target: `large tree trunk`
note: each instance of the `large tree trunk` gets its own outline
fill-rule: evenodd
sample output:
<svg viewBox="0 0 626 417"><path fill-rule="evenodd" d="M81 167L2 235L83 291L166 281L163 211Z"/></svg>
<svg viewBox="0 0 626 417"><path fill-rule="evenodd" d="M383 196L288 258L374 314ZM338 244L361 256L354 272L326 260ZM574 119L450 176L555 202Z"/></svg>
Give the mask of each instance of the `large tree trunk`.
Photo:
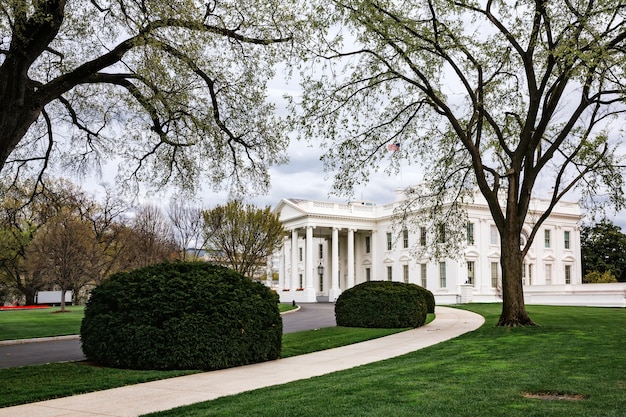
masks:
<svg viewBox="0 0 626 417"><path fill-rule="evenodd" d="M501 236L501 254L502 282L502 289L503 303L501 316L497 324L499 326L514 326L533 325L535 324L528 315L525 308L522 280L522 274L523 262L518 233L514 232Z"/></svg>
<svg viewBox="0 0 626 417"><path fill-rule="evenodd" d="M35 11L31 13L17 13L13 22L11 40L9 50L5 55L5 59L0 66L0 128L0 171L3 167L10 155L26 134L31 126L39 117L48 99L40 100L37 93L41 86L30 79L28 73L31 66L41 55L56 37L64 19L64 8L66 4L66 0L35 1Z"/></svg>
<svg viewBox="0 0 626 417"><path fill-rule="evenodd" d="M64 286L61 290L61 299L60 310L61 312L65 312L66 310L66 306L65 299L67 290Z"/></svg>

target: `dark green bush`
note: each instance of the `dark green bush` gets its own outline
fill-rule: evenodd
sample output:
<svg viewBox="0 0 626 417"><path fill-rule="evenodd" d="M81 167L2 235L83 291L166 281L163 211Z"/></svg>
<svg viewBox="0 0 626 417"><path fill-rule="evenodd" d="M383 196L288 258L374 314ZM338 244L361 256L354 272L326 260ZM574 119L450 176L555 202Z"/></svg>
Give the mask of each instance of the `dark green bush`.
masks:
<svg viewBox="0 0 626 417"><path fill-rule="evenodd" d="M423 298L426 303L427 309L427 313L434 314L435 310L435 299L433 293L427 289L423 287L419 286L417 286Z"/></svg>
<svg viewBox="0 0 626 417"><path fill-rule="evenodd" d="M85 315L81 327L82 350L89 359L106 366L135 369L193 369L212 370L277 359L281 353L282 321L278 308L278 296L268 288L224 267L203 263L187 263L179 262L155 265L129 272L116 274L93 290L85 309Z"/></svg>
<svg viewBox="0 0 626 417"><path fill-rule="evenodd" d="M358 285L343 292L336 301L335 310L337 326L379 328L421 327L425 322L427 314L427 306L421 291L417 285L386 281L370 281Z"/></svg>

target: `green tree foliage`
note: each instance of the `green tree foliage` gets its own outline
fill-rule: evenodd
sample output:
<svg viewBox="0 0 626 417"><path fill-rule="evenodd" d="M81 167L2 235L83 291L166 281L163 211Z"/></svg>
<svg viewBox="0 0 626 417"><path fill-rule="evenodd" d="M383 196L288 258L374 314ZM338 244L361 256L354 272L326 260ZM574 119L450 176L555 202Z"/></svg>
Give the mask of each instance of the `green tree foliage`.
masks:
<svg viewBox="0 0 626 417"><path fill-rule="evenodd" d="M357 327L386 328L419 327L423 325L426 319L428 308L422 287L412 284L407 284L399 282L383 281L370 281L355 286L343 292L336 301L335 310L336 321L338 326Z"/></svg>
<svg viewBox="0 0 626 417"><path fill-rule="evenodd" d="M160 264L132 271L115 274L93 291L85 309L85 315L81 327L82 348L87 357L103 365L135 369L195 369L212 370L277 359L280 355L282 335L282 322L278 308L278 296L268 288L227 268L202 262L194 263L177 262L169 264Z"/></svg>
<svg viewBox="0 0 626 417"><path fill-rule="evenodd" d="M588 272L583 278L583 282L588 283L614 283L618 282L616 278L610 270L604 272L594 271Z"/></svg>
<svg viewBox="0 0 626 417"><path fill-rule="evenodd" d="M212 185L228 181L238 187L252 181L258 191L268 184L267 167L284 161L287 138L281 125L273 116L273 105L267 101L266 83L274 74L274 64L284 57L295 29L295 3L291 1L214 0L150 1L113 0L72 1L62 0L8 0L0 3L0 168L13 168L15 176L28 166L42 170L55 161L81 169L114 157L126 158L130 163L119 164L125 176L158 184L173 182L188 188L195 186L201 173Z"/></svg>
<svg viewBox="0 0 626 417"><path fill-rule="evenodd" d="M267 259L282 244L284 235L284 228L278 217L268 206L263 209L235 200L229 202L225 205L219 205L211 210L203 211L204 225L204 231L207 242L208 252L213 254L213 260L221 263L248 277L253 278L257 269L265 270Z"/></svg>
<svg viewBox="0 0 626 417"><path fill-rule="evenodd" d="M589 273L596 272L602 273L609 272L619 281L626 282L626 234L624 234L619 226L615 225L608 219L604 219L593 225L584 225L581 229L581 246L583 273L585 278L585 282L600 282L587 279Z"/></svg>
<svg viewBox="0 0 626 417"><path fill-rule="evenodd" d="M354 185L367 181L369 174L383 166L396 173L401 160L418 164L424 172L424 186L409 190L405 212L423 213L422 224L446 223L448 237L464 235L451 229L466 227L457 212L478 190L486 200L500 235L503 307L499 325L511 326L533 324L525 309L521 275L523 260L543 222L566 193L576 189L589 209L611 205L624 208L624 164L618 129L626 108L623 98L626 60L626 25L623 2L608 0L501 1L441 0L340 0L317 10L316 18L328 24L311 47L317 58L310 61L319 68L315 73L304 71L301 120L297 120L305 138L324 138L327 152L323 157L327 169L335 173L335 189L349 194ZM533 214L532 229L524 246L520 246L520 234L530 212L532 198L542 196L552 187L546 212ZM385 150L388 144L401 143L401 151L390 154ZM337 37L329 36L342 26Z"/></svg>

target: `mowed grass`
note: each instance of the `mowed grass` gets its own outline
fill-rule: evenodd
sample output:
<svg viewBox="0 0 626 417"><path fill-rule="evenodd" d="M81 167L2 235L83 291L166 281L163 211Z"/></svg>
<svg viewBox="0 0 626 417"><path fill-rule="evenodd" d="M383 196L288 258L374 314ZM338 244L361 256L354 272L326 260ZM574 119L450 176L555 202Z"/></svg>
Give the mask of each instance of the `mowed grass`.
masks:
<svg viewBox="0 0 626 417"><path fill-rule="evenodd" d="M59 307L53 307L42 309L0 311L0 340L10 340L69 335L74 335L79 333L84 310L83 306L66 307L67 312L61 313Z"/></svg>
<svg viewBox="0 0 626 417"><path fill-rule="evenodd" d="M0 369L0 380L3 381L0 398L0 408L5 407L102 390L140 383L196 373L199 371L142 371L107 368L94 366L85 362L71 362Z"/></svg>
<svg viewBox="0 0 626 417"><path fill-rule="evenodd" d="M530 315L541 326L520 328L495 328L501 305L471 305L462 307L486 316L486 323L475 332L404 356L328 375L262 389L160 413L150 414L151 417L242 416L296 416L300 417L337 416L346 417L388 416L401 417L438 416L577 417L624 417L626 408L626 309L528 306ZM553 400L526 398L525 393L568 394L580 400Z"/></svg>
<svg viewBox="0 0 626 417"><path fill-rule="evenodd" d="M332 327L306 331L283 334L282 341L281 357L285 358L347 345L386 336L403 331L408 329L379 329L359 328L337 327Z"/></svg>
<svg viewBox="0 0 626 417"><path fill-rule="evenodd" d="M139 371L116 369L95 366L85 362L74 362L0 369L0 380L12 382L3 386L0 398L0 407L4 407L117 387L194 373L199 371ZM372 329L333 327L315 330L292 333L283 336L281 356L285 357L308 353L355 343L380 337L399 332L404 329ZM429 315L429 320L433 319L434 315Z"/></svg>

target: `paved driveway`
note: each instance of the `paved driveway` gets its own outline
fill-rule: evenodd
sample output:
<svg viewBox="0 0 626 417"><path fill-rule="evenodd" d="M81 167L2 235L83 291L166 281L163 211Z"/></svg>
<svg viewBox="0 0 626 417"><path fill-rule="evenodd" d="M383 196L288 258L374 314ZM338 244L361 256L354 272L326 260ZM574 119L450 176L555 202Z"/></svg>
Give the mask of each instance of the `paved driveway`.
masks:
<svg viewBox="0 0 626 417"><path fill-rule="evenodd" d="M42 342L4 345L0 343L0 368L5 368L59 362L78 361L86 359L82 352L79 339L75 336L61 340L57 340ZM283 333L289 333L327 327L332 327L336 325L334 313L334 304L328 303L307 303L301 305L300 310L292 313L283 314Z"/></svg>

